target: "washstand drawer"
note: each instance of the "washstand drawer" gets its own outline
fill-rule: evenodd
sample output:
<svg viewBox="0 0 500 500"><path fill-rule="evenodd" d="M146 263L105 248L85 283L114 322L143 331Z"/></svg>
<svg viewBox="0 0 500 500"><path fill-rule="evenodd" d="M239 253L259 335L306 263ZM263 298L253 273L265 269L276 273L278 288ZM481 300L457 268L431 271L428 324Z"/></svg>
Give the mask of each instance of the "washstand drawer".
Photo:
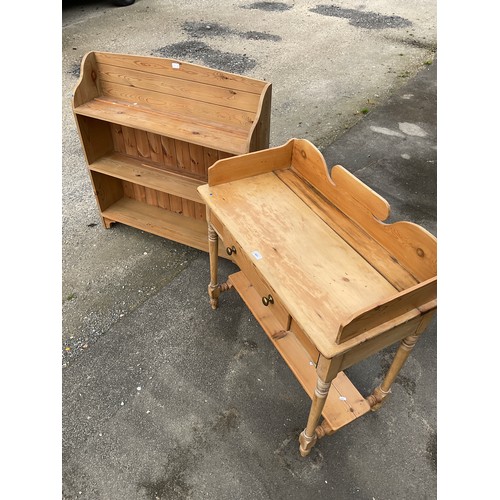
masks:
<svg viewBox="0 0 500 500"><path fill-rule="evenodd" d="M290 317L287 311L280 301L276 293L270 285L263 279L258 271L249 259L243 252L240 246L228 232L223 232L224 244L228 255L245 275L262 299L262 303L266 306L280 324L284 330L288 330L290 323Z"/></svg>

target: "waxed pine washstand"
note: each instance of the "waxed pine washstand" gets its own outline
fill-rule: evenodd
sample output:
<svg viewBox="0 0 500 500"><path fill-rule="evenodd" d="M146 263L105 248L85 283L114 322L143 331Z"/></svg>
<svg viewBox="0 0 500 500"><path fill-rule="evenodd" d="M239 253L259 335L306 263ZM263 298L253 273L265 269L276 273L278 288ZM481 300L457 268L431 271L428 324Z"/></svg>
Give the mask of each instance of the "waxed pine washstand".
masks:
<svg viewBox="0 0 500 500"><path fill-rule="evenodd" d="M196 189L207 181L207 170L216 160L269 147L271 83L173 59L103 52L89 52L82 61L80 78L73 95L73 109L93 188L103 224L107 228L119 222L203 250L207 251L205 207Z"/></svg>
<svg viewBox="0 0 500 500"><path fill-rule="evenodd" d="M330 177L322 155L309 141L293 138L282 146L218 161L208 170L208 183L198 188L207 210L211 282L208 291L212 308L218 308L220 292L235 288L312 400L308 421L299 439L301 455L306 456L319 438L330 434L369 411L377 409L388 395L392 384L420 335L425 329L437 308L437 238L421 227L409 222L382 223L388 218L390 207L386 201L341 166L333 166ZM365 399L342 371L395 342L401 342L382 384ZM227 254L241 270L229 276L226 282L219 284L217 274L217 257L219 253L219 237Z"/></svg>

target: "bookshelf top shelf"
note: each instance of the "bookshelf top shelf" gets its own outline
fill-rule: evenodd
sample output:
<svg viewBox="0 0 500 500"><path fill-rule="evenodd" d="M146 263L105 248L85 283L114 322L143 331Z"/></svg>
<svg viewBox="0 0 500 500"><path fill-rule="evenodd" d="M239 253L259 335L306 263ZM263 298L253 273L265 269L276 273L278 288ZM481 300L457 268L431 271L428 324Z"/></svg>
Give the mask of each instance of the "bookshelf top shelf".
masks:
<svg viewBox="0 0 500 500"><path fill-rule="evenodd" d="M266 82L169 59L97 52L89 52L82 61L81 75L73 96L73 107L75 114L115 123L237 155L268 146L269 139L271 84Z"/></svg>

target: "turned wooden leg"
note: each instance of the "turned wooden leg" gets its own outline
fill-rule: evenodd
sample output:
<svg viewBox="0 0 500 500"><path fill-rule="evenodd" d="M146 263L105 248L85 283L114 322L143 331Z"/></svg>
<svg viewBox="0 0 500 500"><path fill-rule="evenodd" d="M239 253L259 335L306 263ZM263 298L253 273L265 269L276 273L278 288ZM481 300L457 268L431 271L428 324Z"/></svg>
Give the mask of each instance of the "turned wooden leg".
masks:
<svg viewBox="0 0 500 500"><path fill-rule="evenodd" d="M409 356L420 336L423 332L432 318L432 314L425 314L422 319L414 334L410 335L402 340L391 365L381 385L376 388L371 395L366 398L367 402L370 404L372 412L378 410L391 392L391 387L396 378Z"/></svg>
<svg viewBox="0 0 500 500"><path fill-rule="evenodd" d="M209 222L208 227L208 239L209 251L210 273L210 282L208 286L208 292L212 309L216 309L218 307L218 303L220 292L220 288L218 284L218 235Z"/></svg>
<svg viewBox="0 0 500 500"><path fill-rule="evenodd" d="M318 377L315 391L306 427L299 437L299 448L300 454L304 457L308 455L315 444L318 438L316 431L321 415L331 384L331 382L325 382Z"/></svg>
<svg viewBox="0 0 500 500"><path fill-rule="evenodd" d="M396 353L393 361L381 385L377 387L371 395L367 397L367 402L370 404L372 411L378 410L391 392L391 387L396 378L410 354L418 339L419 335L414 334L409 336L402 340L400 345Z"/></svg>
<svg viewBox="0 0 500 500"><path fill-rule="evenodd" d="M208 294L210 298L210 303L213 310L217 309L219 301L219 297L222 292L232 289L233 285L230 280L221 284L218 283L218 247L219 239L217 233L209 222L208 224L209 261L210 263L210 282L208 286Z"/></svg>
<svg viewBox="0 0 500 500"><path fill-rule="evenodd" d="M334 432L329 423L325 420L323 420L320 425L317 426L315 430L317 437L317 439L320 439L326 436L333 434Z"/></svg>

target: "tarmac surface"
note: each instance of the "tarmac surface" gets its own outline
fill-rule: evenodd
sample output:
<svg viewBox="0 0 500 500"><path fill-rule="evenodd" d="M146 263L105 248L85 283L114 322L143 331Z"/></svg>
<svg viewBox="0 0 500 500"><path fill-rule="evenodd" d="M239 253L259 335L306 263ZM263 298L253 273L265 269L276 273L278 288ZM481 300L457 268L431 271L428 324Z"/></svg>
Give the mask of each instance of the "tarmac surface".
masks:
<svg viewBox="0 0 500 500"><path fill-rule="evenodd" d="M436 319L423 335L394 384L389 401L377 412L371 412L318 443L307 459L298 454L298 435L305 425L310 405L308 397L236 293L223 294L219 310L211 311L206 290L209 277L208 254L119 224L108 231L101 227L71 111L70 94L77 80L79 60L89 50L151 54L153 48L190 49L175 56L205 65L230 64L223 68L273 82L272 146L281 144L291 137L308 138L320 148L328 165L341 164L388 200L392 210L391 221L410 219L437 235L436 204L436 77L434 3L429 1L421 14L397 2L370 2L371 14L354 2L340 2L337 9L310 2L260 2L260 10L245 2L226 3L216 14L200 15L201 1L178 7L172 2L144 1L119 9L100 3L68 6L63 12L63 364L62 490L64 499L302 499L311 497L343 499L429 499L437 497ZM391 347L346 371L361 393L367 396L382 379L395 350ZM281 24L276 20L297 10L311 24L308 60L288 33L292 18ZM145 23L152 11L165 14L171 8L170 30L160 36L157 22ZM327 51L319 34L327 22L335 24L336 47ZM310 70L311 86L291 63L295 57ZM221 258L218 274L222 277L236 270L231 263ZM339 56L337 61L318 74L316 63ZM248 32L259 32L260 40L249 39ZM229 52L247 57L223 59ZM125 36L119 38L117 19Z"/></svg>

